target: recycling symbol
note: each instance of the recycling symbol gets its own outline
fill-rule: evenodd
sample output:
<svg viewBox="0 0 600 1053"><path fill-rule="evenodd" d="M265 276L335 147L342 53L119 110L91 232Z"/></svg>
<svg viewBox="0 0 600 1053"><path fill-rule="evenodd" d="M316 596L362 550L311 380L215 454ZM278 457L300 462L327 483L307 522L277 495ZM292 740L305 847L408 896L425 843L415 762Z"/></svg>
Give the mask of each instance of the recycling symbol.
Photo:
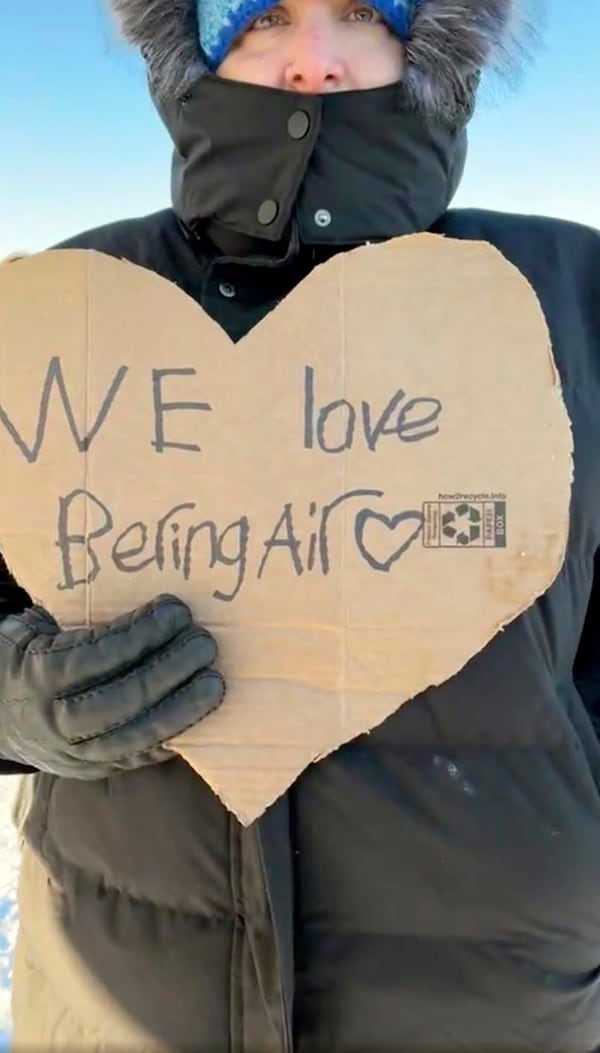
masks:
<svg viewBox="0 0 600 1053"><path fill-rule="evenodd" d="M442 531L444 536L449 539L453 539L457 545L466 546L473 544L481 538L481 512L476 506L465 503L461 503L442 515Z"/></svg>

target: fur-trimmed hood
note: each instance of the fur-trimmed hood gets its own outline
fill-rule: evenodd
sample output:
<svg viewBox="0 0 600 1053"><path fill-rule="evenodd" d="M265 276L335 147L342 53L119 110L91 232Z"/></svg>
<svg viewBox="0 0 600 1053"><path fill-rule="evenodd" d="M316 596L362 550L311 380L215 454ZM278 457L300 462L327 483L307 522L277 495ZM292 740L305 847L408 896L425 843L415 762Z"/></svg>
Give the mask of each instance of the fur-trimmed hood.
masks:
<svg viewBox="0 0 600 1053"><path fill-rule="evenodd" d="M511 71L520 66L538 29L542 0L416 0L406 52L405 89L417 111L453 122L459 118L470 103L482 70ZM196 0L109 0L124 37L141 51L146 61L154 93L158 99L185 95L191 84L207 71L199 43Z"/></svg>

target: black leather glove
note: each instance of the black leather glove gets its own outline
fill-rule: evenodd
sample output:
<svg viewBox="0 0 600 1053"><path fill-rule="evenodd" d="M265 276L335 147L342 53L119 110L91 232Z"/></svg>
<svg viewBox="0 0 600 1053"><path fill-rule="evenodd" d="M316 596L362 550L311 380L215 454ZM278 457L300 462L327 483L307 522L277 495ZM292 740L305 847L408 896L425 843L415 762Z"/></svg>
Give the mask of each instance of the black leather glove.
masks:
<svg viewBox="0 0 600 1053"><path fill-rule="evenodd" d="M194 624L188 607L174 596L164 596L109 623L90 628L63 631L43 608L36 606L0 620L0 757L64 777L94 779L175 758L162 744L196 723L221 703L226 688L220 675L210 667L216 656L216 644L210 633Z"/></svg>

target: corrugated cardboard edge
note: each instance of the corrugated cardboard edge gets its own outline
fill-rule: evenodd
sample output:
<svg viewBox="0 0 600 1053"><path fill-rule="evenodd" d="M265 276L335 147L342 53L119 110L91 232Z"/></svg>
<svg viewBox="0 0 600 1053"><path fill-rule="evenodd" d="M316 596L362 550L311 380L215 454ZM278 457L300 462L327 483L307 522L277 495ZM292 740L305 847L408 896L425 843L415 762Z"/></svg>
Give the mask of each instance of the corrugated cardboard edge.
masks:
<svg viewBox="0 0 600 1053"><path fill-rule="evenodd" d="M403 241L405 250L409 250L418 240L421 245L426 238L432 242L452 242L454 249L468 251L474 246L491 255L501 258L504 266L510 268L514 275L526 288L529 296L533 297L546 332L548 358L555 395L562 408L569 431L569 444L565 453L569 456L571 493L569 503L569 513L572 499L572 484L574 475L573 456L574 448L572 427L563 397L563 388L552 350L552 342L547 320L536 292L532 285L519 269L496 247L485 241L455 239L430 233L407 235L394 241ZM508 615L491 630L482 645L468 657L454 675L458 675L467 663L490 643L498 633L532 606L538 598L544 595L556 580L564 564L570 528L570 514L565 517L561 547L547 585L533 592L527 601ZM140 270L160 282L166 282L176 288L179 294L192 301L196 309L202 311L202 307L172 281L142 266L123 260L118 261ZM289 782L261 811L254 813L234 812L243 826L249 826L289 789ZM325 758L345 744L341 742L334 747L317 754L305 768ZM227 796L217 789L207 777L203 777L228 810L233 811ZM87 253L90 267L93 257L106 255L95 250L68 250ZM28 254L15 254L1 262L17 262ZM91 596L86 601L86 625L90 624ZM371 246L367 245L339 255L345 256L355 252L368 252ZM446 680L436 680L422 690L437 687ZM383 721L378 721L368 730L372 731L389 717L385 717ZM36 255L50 255L47 251ZM86 362L87 375L89 379L89 368ZM256 328L258 332L265 319ZM88 280L88 309L89 305L89 284Z"/></svg>

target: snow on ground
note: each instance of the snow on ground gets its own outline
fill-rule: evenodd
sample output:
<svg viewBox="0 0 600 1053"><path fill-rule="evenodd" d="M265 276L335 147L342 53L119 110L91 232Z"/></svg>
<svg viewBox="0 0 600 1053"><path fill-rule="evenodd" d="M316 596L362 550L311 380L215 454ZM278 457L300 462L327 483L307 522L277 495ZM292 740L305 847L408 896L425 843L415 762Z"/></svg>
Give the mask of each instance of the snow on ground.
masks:
<svg viewBox="0 0 600 1053"><path fill-rule="evenodd" d="M11 807L16 788L16 778L3 775L0 779L0 1053L4 1053L8 1048L10 1029L10 994L12 975L12 956L17 924L16 887L19 859L16 836L11 819Z"/></svg>

